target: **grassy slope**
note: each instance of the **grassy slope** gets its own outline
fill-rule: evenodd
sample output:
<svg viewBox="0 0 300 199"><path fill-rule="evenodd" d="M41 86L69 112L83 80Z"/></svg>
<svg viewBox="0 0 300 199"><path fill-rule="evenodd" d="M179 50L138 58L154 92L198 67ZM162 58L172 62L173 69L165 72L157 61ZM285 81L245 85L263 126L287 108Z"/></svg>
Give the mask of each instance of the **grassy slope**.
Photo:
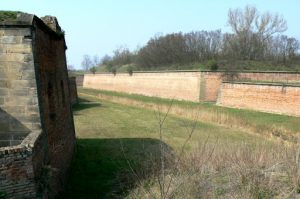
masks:
<svg viewBox="0 0 300 199"><path fill-rule="evenodd" d="M198 103L183 101L176 101L176 100L172 103L177 106L182 107L186 109L197 109L208 114L222 114L229 118L229 122L235 121L239 124L250 125L258 131L262 131L265 129L269 129L273 134L277 133L282 134L287 136L290 134L296 134L300 132L300 117L295 117L283 115L276 114L266 113L255 111L239 109L229 108L217 106L213 104L209 103ZM163 104L167 105L171 103L171 100L154 97L149 97L140 95L121 93L108 91L104 91L91 89L87 89L79 88L78 91L84 93L95 95L101 94L111 96L115 96L140 101L147 103Z"/></svg>
<svg viewBox="0 0 300 199"><path fill-rule="evenodd" d="M74 107L74 115L76 130L78 141L76 157L73 164L70 180L68 184L67 195L63 198L119 198L121 193L130 192L132 187L136 182L128 164L127 159L131 162L131 166L136 170L143 171L147 169L144 163L148 160L150 156L157 154L160 143L158 131L158 122L157 115L154 111L111 103L100 101L92 97L84 97L84 102ZM244 142L251 143L264 143L263 139L236 130L215 125L197 122L197 127L186 149L197 147L199 142L205 140L209 137L209 141L214 143L217 138L229 144ZM191 121L168 116L165 124L163 128L163 141L168 147L170 151L178 151L188 136L188 131L195 124Z"/></svg>

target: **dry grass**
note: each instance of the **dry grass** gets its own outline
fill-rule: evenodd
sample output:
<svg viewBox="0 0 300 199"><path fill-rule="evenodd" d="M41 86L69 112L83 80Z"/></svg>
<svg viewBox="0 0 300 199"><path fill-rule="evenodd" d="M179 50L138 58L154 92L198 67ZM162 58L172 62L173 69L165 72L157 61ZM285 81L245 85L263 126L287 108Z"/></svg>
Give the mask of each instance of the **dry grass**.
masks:
<svg viewBox="0 0 300 199"><path fill-rule="evenodd" d="M300 197L299 152L296 147L287 147L279 145L267 145L263 144L255 145L250 145L246 143L235 144L218 141L212 142L208 140L199 143L197 149L185 154L180 159L178 164L171 164L165 170L165 178L164 182L167 187L170 183L170 190L162 197L159 187L157 172L160 168L153 169L156 165L151 165L152 160L147 163L152 169L153 173L151 178L142 182L138 186L127 198L223 198L295 198Z"/></svg>
<svg viewBox="0 0 300 199"><path fill-rule="evenodd" d="M95 106L91 104L80 104L75 110L76 131L81 138L89 138L78 150L79 154L74 165L70 188L70 192L73 198L81 198L77 196L83 192L84 198L103 198L107 192L111 192L108 198L158 198L162 199L185 198L255 198L259 199L268 198L296 198L300 196L300 176L299 161L300 153L299 146L294 143L283 144L254 136L232 128L198 122L198 127L194 129L194 122L186 119L193 119L211 121L228 127L242 124L247 125L247 121L239 120L222 113L209 112L189 109L173 104L171 110L169 105L150 103L119 97L99 95L96 99L93 95L85 98L92 101L102 99L106 100ZM116 178L121 186L129 186L123 193L116 192ZM152 138L151 142L133 142L132 138L136 140L147 138ZM104 185L104 179L108 182L112 181L114 186ZM252 127L239 127L252 133ZM164 120L166 111L169 115L166 124ZM262 129L254 129L256 133L261 133ZM119 164L113 170L115 162ZM105 179L103 174L109 172ZM148 110L156 110L155 114ZM103 162L100 168L98 162ZM107 101L117 102L117 104L111 103ZM152 141L156 138L157 143ZM159 129L156 128L159 123ZM119 105L124 104L131 106Z"/></svg>

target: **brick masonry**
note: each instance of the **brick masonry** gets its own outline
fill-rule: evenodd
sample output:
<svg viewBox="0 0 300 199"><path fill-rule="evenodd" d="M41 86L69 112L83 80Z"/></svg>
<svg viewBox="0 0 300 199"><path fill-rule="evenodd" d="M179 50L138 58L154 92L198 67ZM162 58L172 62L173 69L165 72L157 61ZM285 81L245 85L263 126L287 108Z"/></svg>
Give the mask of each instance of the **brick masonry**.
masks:
<svg viewBox="0 0 300 199"><path fill-rule="evenodd" d="M78 103L78 99L77 86L76 77L70 77L69 80L70 97L71 104L73 105Z"/></svg>
<svg viewBox="0 0 300 199"><path fill-rule="evenodd" d="M253 81L266 81L271 83L274 82L287 84L296 82L300 83L300 73L292 72L223 72L219 72L205 71L201 72L193 71L187 72L141 72L135 73L131 76L125 73L113 75L111 74L87 74L84 76L83 87L97 89L139 94L150 96L156 96L166 98L172 98L180 100L212 102L216 102L219 94L223 92L224 88L221 83L227 80L236 81L234 80ZM298 98L294 98L293 94L289 97L290 92L285 92L282 97L294 99L296 107L300 107ZM277 113L291 114L296 115L293 112L284 110L278 107ZM264 111L269 111L269 108L264 109L260 107L252 106L247 108ZM265 98L264 103L272 106L273 102L270 97L269 101ZM263 92L267 92L267 90L258 89L256 95L263 95ZM287 91L295 90L295 87L284 86ZM226 106L228 104L227 102L222 105ZM256 90L251 90L252 94ZM285 101L280 101L280 103L285 103ZM277 109L277 105L272 108ZM237 90L237 94L241 91ZM264 96L256 96L258 98ZM254 88L261 88L257 86ZM240 106L241 109L244 106Z"/></svg>
<svg viewBox="0 0 300 199"><path fill-rule="evenodd" d="M277 84L262 84L240 83L229 83L224 82L221 87L221 88L217 102L218 105L229 107L259 110L261 111L291 115L300 116L300 87L292 86L285 86Z"/></svg>
<svg viewBox="0 0 300 199"><path fill-rule="evenodd" d="M76 76L76 84L78 87L82 87L83 85L84 75L78 75L80 76Z"/></svg>
<svg viewBox="0 0 300 199"><path fill-rule="evenodd" d="M98 89L115 91L122 92L139 94L149 96L154 96L166 98L194 101L199 101L200 81L200 72L170 72L168 73L133 73L132 76L126 73L113 75L114 74L88 74L84 76L83 87Z"/></svg>
<svg viewBox="0 0 300 199"><path fill-rule="evenodd" d="M45 22L33 15L25 14L19 14L16 20L1 22L0 27L0 193L6 193L8 198L54 198L63 190L67 173L73 154L75 142L75 134L71 107L69 82L67 73L65 52L66 48L64 37L59 26L53 26L57 21L54 17L45 17ZM45 182L49 169L55 171L53 177ZM50 19L51 29L47 26Z"/></svg>

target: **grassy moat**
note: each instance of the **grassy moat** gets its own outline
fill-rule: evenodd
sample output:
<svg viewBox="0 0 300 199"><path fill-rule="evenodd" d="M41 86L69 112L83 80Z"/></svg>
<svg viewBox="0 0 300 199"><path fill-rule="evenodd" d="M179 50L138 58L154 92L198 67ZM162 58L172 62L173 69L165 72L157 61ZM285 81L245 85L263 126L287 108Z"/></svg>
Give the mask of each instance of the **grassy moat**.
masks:
<svg viewBox="0 0 300 199"><path fill-rule="evenodd" d="M164 100L160 99L103 92L83 89L79 89L80 95L80 103L74 107L74 119L77 136L77 153L74 160L65 198L288 198L295 198L300 190L298 160L299 154L296 140L298 131L300 118L242 110L219 108L209 104L202 104ZM258 128L264 128L266 133L269 129L284 129L282 134L286 136L293 134L292 140L284 139L261 132ZM216 109L220 115L226 113L227 117L226 121L202 116L201 112L208 116L209 112L216 114ZM243 120L250 128L241 128L237 126ZM193 110L200 113L186 115ZM180 108L187 112L177 112ZM243 117L242 120L232 119ZM230 121L237 121L230 125Z"/></svg>

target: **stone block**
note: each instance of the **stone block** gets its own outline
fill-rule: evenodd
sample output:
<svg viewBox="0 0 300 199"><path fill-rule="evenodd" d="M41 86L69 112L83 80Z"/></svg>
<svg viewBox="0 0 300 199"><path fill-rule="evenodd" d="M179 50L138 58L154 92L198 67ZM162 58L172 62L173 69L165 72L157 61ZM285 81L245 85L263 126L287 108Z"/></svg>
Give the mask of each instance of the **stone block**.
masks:
<svg viewBox="0 0 300 199"><path fill-rule="evenodd" d="M8 94L9 89L5 88L0 88L0 96L7 96Z"/></svg>
<svg viewBox="0 0 300 199"><path fill-rule="evenodd" d="M36 87L35 80L13 80L11 83L11 88L14 89L18 89L29 88Z"/></svg>
<svg viewBox="0 0 300 199"><path fill-rule="evenodd" d="M10 145L10 141L1 141L0 139L0 148L3 147L11 146Z"/></svg>
<svg viewBox="0 0 300 199"><path fill-rule="evenodd" d="M20 115L21 114L25 114L25 112L26 108L24 106L20 106L20 104L17 105L13 104L15 105L7 106L3 107L3 110L7 112L6 115L7 113L7 119L9 116L8 114L12 114L15 113Z"/></svg>
<svg viewBox="0 0 300 199"><path fill-rule="evenodd" d="M0 53L0 62L24 62L26 55L27 54L23 54L19 53L20 54L14 53Z"/></svg>
<svg viewBox="0 0 300 199"><path fill-rule="evenodd" d="M11 36L12 35L8 36L1 36L0 39L0 44L21 44L23 41L23 36L13 36L15 35Z"/></svg>
<svg viewBox="0 0 300 199"><path fill-rule="evenodd" d="M35 79L35 75L33 70L28 70L30 71L23 71L23 73L21 77L22 80L34 80Z"/></svg>
<svg viewBox="0 0 300 199"><path fill-rule="evenodd" d="M11 96L5 100L5 105L9 106L9 107L13 106L17 104L19 106L23 106L25 110L25 106L33 104L32 103L32 98L25 96Z"/></svg>
<svg viewBox="0 0 300 199"><path fill-rule="evenodd" d="M26 131L28 132L20 132L12 133L12 140L24 140L30 132Z"/></svg>
<svg viewBox="0 0 300 199"><path fill-rule="evenodd" d="M8 132L4 133L6 132L0 132L0 140L2 141L7 140L11 140L12 139L12 135Z"/></svg>
<svg viewBox="0 0 300 199"><path fill-rule="evenodd" d="M14 146L18 145L22 143L22 140L11 140L10 142L10 146ZM25 191L25 193L26 193L26 192Z"/></svg>
<svg viewBox="0 0 300 199"><path fill-rule="evenodd" d="M11 96L28 96L29 94L29 89L27 88L23 88L25 89L18 89L10 90L10 92L9 92Z"/></svg>
<svg viewBox="0 0 300 199"><path fill-rule="evenodd" d="M0 49L0 53L15 53L28 54L32 53L32 49L31 45L27 44L1 44L0 47L1 45Z"/></svg>
<svg viewBox="0 0 300 199"><path fill-rule="evenodd" d="M11 88L11 81L9 80L0 80L0 88Z"/></svg>
<svg viewBox="0 0 300 199"><path fill-rule="evenodd" d="M7 121L0 121L0 132L9 132L10 131L9 124Z"/></svg>
<svg viewBox="0 0 300 199"><path fill-rule="evenodd" d="M6 28L0 28L0 37L5 36L12 36L10 35L19 36L30 36L31 34L31 29L29 28L8 28L10 29Z"/></svg>

